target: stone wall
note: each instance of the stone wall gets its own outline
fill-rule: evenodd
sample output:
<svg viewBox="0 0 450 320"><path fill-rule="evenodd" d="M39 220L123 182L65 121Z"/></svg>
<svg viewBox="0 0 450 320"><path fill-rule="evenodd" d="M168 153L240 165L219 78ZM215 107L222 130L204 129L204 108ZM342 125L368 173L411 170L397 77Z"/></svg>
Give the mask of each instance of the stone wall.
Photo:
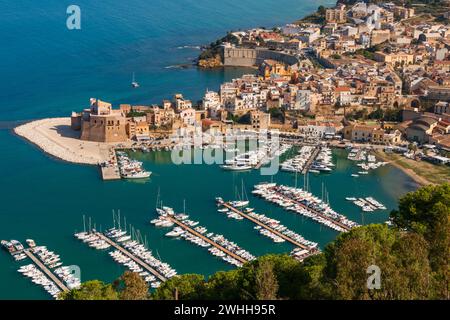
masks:
<svg viewBox="0 0 450 320"><path fill-rule="evenodd" d="M293 65L299 62L297 58L294 56L283 52L270 50L263 48L249 49L251 48L224 48L224 52L223 54L224 60L223 62L224 66L234 66L247 67L258 66L265 60L269 59L278 61L289 65Z"/></svg>

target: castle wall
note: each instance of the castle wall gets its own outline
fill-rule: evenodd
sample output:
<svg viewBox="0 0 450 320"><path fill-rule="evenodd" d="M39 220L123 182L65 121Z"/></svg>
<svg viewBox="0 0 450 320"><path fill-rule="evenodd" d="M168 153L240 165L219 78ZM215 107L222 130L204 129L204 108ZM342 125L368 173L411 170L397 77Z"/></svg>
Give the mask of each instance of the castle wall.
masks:
<svg viewBox="0 0 450 320"><path fill-rule="evenodd" d="M247 48L224 48L223 56L224 58L224 66L232 66L249 67L256 66L260 65L263 61L269 59L278 61L289 65L293 65L298 63L298 59L294 56L286 53L260 48L253 49Z"/></svg>

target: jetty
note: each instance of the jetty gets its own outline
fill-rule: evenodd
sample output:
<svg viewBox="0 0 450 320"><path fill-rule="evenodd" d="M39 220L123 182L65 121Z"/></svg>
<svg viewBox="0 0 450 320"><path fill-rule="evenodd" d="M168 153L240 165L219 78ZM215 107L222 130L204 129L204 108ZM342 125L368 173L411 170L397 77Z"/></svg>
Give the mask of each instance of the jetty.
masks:
<svg viewBox="0 0 450 320"><path fill-rule="evenodd" d="M58 287L60 289L63 291L69 291L69 290L63 283L63 282L56 277L42 262L42 261L33 254L30 249L24 249L23 252L36 264L38 268L54 282Z"/></svg>
<svg viewBox="0 0 450 320"><path fill-rule="evenodd" d="M301 173L304 174L306 174L308 171L312 163L317 156L320 150L320 148L316 147L313 152L312 152L310 157L303 168Z"/></svg>
<svg viewBox="0 0 450 320"><path fill-rule="evenodd" d="M139 258L109 238L103 234L99 232L95 232L96 235L103 240L122 253L131 259L143 268L152 274L160 280L162 281L166 281L167 279L157 271Z"/></svg>
<svg viewBox="0 0 450 320"><path fill-rule="evenodd" d="M350 227L344 224L325 215L319 211L307 206L304 204L283 194L275 189L275 187L271 188L270 188L273 192L284 199L292 202L298 205L320 217L338 226L347 231L351 229Z"/></svg>
<svg viewBox="0 0 450 320"><path fill-rule="evenodd" d="M193 229L176 219L170 216L167 216L167 220L168 219L182 228L188 232L200 238L218 249L222 251L236 260L244 264L244 263L248 262L248 260L238 255L227 249L215 242L206 237L202 234Z"/></svg>
<svg viewBox="0 0 450 320"><path fill-rule="evenodd" d="M272 233L289 242L295 246L306 250L310 250L311 248L297 241L270 227L254 218L243 212L237 209L227 202L223 202L223 206L247 219L265 229Z"/></svg>

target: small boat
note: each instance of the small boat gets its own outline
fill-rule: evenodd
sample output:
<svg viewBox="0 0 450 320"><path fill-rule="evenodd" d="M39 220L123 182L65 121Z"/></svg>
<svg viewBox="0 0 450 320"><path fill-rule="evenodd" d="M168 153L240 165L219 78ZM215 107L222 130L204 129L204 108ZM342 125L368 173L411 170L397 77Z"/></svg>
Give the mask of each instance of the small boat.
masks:
<svg viewBox="0 0 450 320"><path fill-rule="evenodd" d="M345 199L348 201L355 201L358 200L354 197L346 197Z"/></svg>
<svg viewBox="0 0 450 320"><path fill-rule="evenodd" d="M138 82L136 81L135 80L135 74L133 71L133 75L131 85L133 88L138 88L140 86Z"/></svg>
<svg viewBox="0 0 450 320"><path fill-rule="evenodd" d="M351 174L352 177L359 177L359 174Z"/></svg>
<svg viewBox="0 0 450 320"><path fill-rule="evenodd" d="M252 169L252 166L248 165L221 165L222 169L226 170L235 171L243 171Z"/></svg>

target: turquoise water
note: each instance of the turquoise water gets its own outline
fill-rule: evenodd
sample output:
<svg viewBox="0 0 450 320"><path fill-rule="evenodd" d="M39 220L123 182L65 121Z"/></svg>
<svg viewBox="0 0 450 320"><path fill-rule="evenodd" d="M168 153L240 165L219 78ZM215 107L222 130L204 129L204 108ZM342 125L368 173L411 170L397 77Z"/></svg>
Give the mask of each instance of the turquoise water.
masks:
<svg viewBox="0 0 450 320"><path fill-rule="evenodd" d="M112 209L121 210L121 214L147 237L151 248L181 273L194 272L208 275L218 270L228 270L230 266L212 256L205 250L184 241L177 241L163 236L167 230L154 228L149 222L155 215L154 209L158 187L164 203L181 211L186 198L186 211L212 231L221 233L256 255L272 252L286 252L292 249L289 244L275 244L255 231L249 222L230 220L215 211L214 196L234 197L234 188L244 180L252 205L260 211L278 219L307 238L319 242L322 247L337 235L333 231L250 196L253 184L267 179L257 172L243 173L224 172L219 167L202 165L176 166L171 164L167 152L132 155L145 161L145 167L154 173L146 183L125 181L101 182L96 168L65 163L45 155L34 146L13 135L9 129L10 121L55 116L64 116L85 106L89 98L95 96L114 103L142 103L157 102L179 91L192 100L200 99L206 88L217 89L220 83L250 70L238 69L201 71L194 68L182 69L165 67L187 62L199 53L194 49L177 49L186 45L198 45L210 42L228 30L257 26L271 26L295 19L330 1L267 0L217 1L198 0L154 1L133 0L77 1L82 11L82 31L65 30L65 9L71 2L56 0L24 1L2 3L0 37L3 46L0 52L1 87L0 94L0 115L1 181L0 239L34 239L60 254L65 264L76 264L82 268L82 280L97 279L112 281L124 271L107 254L92 250L73 238L73 231L82 229L82 214L92 216L98 226L104 228L112 223ZM401 172L391 167L379 168L375 174L360 178L356 184L350 177L351 164L341 155L336 153L338 168L333 174L310 178L313 191L320 194L322 181L327 185L333 207L359 222L362 218L356 207L344 201L345 196L373 196L392 209L400 195L416 187L412 181ZM48 299L47 294L17 273L18 263L0 251L0 299ZM365 222L377 222L386 220L387 211L364 215ZM273 181L294 185L294 175L279 173ZM133 71L142 87L133 91L129 85Z"/></svg>

